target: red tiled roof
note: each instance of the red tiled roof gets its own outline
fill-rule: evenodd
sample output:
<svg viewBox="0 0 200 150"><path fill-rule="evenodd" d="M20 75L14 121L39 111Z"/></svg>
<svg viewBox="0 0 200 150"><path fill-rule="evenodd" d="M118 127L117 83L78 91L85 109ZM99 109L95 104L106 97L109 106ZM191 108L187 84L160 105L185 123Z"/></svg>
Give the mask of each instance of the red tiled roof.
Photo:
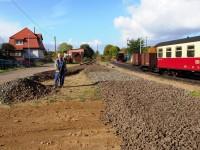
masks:
<svg viewBox="0 0 200 150"><path fill-rule="evenodd" d="M20 31L14 35L10 37L9 42L11 44L17 49L15 50L21 50L30 48L31 49L38 49L45 50L42 40L43 40L42 34L34 34L30 29L26 28L24 28L24 29ZM16 40L23 40L23 45L16 45Z"/></svg>
<svg viewBox="0 0 200 150"><path fill-rule="evenodd" d="M32 38L37 38L35 34L29 29L27 28L25 28L23 29L12 36L9 38L14 39L18 39L21 40L19 39Z"/></svg>

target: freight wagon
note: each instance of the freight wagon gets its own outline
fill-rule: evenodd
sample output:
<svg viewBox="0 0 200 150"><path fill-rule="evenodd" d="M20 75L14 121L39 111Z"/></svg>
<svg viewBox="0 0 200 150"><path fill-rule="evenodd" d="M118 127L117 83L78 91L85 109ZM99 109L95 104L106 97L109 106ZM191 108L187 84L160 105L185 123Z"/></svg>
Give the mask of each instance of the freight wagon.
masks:
<svg viewBox="0 0 200 150"><path fill-rule="evenodd" d="M141 54L137 53L133 53L132 57L131 58L131 63L136 66L140 66L141 64Z"/></svg>

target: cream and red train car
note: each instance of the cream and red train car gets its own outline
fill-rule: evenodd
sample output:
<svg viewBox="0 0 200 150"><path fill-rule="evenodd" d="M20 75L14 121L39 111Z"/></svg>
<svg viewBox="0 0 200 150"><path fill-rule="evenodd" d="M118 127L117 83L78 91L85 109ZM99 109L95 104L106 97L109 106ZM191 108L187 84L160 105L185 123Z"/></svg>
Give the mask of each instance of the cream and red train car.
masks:
<svg viewBox="0 0 200 150"><path fill-rule="evenodd" d="M195 36L197 37L188 37L188 38L171 41L163 42L156 45L157 55L157 68L158 68L160 72L168 71L181 72L196 72L200 73L200 36Z"/></svg>

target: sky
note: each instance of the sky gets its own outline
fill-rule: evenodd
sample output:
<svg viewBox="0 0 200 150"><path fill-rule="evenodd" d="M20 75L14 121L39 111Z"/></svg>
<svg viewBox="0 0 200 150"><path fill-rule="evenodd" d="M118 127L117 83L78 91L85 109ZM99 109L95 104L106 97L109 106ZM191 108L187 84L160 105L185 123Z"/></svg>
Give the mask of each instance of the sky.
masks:
<svg viewBox="0 0 200 150"><path fill-rule="evenodd" d="M91 45L96 50L98 45L99 50L102 52L105 45L110 44L118 45L120 47L126 47L126 43L128 39L132 39L143 38L148 40L148 45L152 45L157 43L163 41L186 37L187 36L193 36L200 35L200 0L175 0L171 1L167 0L0 0L0 42L7 42L8 38L25 27L27 27L31 29L36 28L36 33L42 33L43 35L45 45L47 49L53 49L54 39L53 37L56 36L58 44L65 42L72 44L75 48L79 48L80 44L87 43Z"/></svg>

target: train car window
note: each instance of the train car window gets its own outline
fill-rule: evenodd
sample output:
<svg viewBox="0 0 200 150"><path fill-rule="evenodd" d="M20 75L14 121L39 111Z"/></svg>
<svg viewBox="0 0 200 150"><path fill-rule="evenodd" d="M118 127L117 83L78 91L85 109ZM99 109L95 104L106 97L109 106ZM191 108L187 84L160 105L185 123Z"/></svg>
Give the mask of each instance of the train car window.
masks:
<svg viewBox="0 0 200 150"><path fill-rule="evenodd" d="M188 46L187 49L187 57L194 57L195 55L195 46Z"/></svg>
<svg viewBox="0 0 200 150"><path fill-rule="evenodd" d="M167 48L166 51L166 56L167 58L171 58L172 56L172 52L171 48Z"/></svg>
<svg viewBox="0 0 200 150"><path fill-rule="evenodd" d="M158 58L163 58L163 49L159 49L158 52Z"/></svg>
<svg viewBox="0 0 200 150"><path fill-rule="evenodd" d="M176 47L176 57L182 57L182 47Z"/></svg>

